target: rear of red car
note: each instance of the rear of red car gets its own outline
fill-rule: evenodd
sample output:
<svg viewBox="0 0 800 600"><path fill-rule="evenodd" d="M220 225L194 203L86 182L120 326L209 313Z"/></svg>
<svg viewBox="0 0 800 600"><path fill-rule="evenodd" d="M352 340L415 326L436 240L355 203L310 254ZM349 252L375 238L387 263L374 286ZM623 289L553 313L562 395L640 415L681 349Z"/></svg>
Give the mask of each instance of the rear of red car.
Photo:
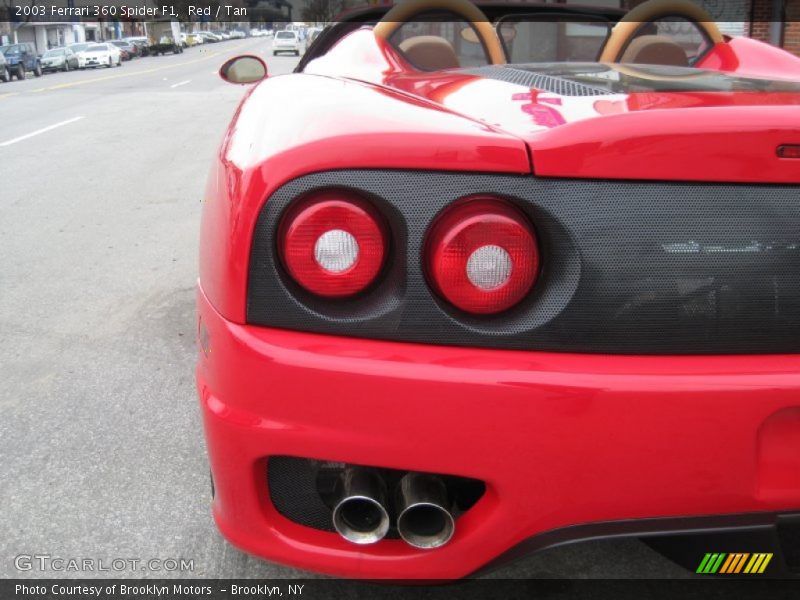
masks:
<svg viewBox="0 0 800 600"><path fill-rule="evenodd" d="M768 574L799 566L796 535L800 502L800 164L776 155L775 135L787 146L800 141L783 123L760 131L771 153L747 163L748 150L697 136L697 166L687 178L674 168L672 178L635 176L626 162L603 178L595 174L626 142L594 140L578 118L561 125L563 145L552 128L525 134L485 125L463 105L412 100L390 89L297 74L291 83L271 79L257 88L238 113L210 180L203 225L198 334L200 353L197 375L215 490L213 513L224 536L249 553L304 568L355 578L440 578L463 577L515 553L591 537L715 532L752 534L741 548L697 548L697 567L707 551L775 552ZM334 116L317 115L314 128L290 131L259 100L285 106L283 94L298 99L301 90L343 108ZM686 157L638 129L630 141L660 175ZM744 177L718 175L737 160ZM564 170L555 177L537 169L537 152L543 165ZM392 122L407 111L415 112L409 126ZM303 115L313 101L302 98L293 109ZM571 143L570 163L557 160ZM278 132L267 140L254 131ZM648 122L670 118L666 110Z"/></svg>

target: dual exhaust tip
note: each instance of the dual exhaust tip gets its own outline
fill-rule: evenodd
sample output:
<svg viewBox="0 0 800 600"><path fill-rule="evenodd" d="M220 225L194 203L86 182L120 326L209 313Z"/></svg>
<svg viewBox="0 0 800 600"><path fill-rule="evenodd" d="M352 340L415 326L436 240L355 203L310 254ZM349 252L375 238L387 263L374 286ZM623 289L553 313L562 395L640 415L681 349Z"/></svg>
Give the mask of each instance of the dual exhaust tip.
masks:
<svg viewBox="0 0 800 600"><path fill-rule="evenodd" d="M397 518L397 529L401 538L411 546L423 549L433 549L446 544L451 538L455 529L455 521L449 508L447 489L441 478L433 475L412 472L403 476L394 491L394 505ZM333 509L333 526L342 537L355 544L370 544L380 541L389 532L390 520L388 507L389 497L386 483L380 475L371 469L351 467L343 471L341 498Z"/></svg>

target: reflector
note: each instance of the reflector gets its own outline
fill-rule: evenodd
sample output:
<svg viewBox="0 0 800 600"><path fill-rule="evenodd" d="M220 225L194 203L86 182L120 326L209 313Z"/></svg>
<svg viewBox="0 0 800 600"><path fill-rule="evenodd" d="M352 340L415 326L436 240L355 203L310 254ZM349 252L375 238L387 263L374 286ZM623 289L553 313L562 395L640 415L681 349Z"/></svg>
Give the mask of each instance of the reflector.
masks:
<svg viewBox="0 0 800 600"><path fill-rule="evenodd" d="M800 145L782 145L777 148L777 153L780 158L787 158L800 159Z"/></svg>
<svg viewBox="0 0 800 600"><path fill-rule="evenodd" d="M470 254L467 263L467 276L472 284L484 290L491 290L501 286L509 279L512 268L511 257L504 249L496 245L486 245L479 248Z"/></svg>
<svg viewBox="0 0 800 600"><path fill-rule="evenodd" d="M317 240L314 247L315 259L322 268L333 273L339 273L346 270L354 265L358 257L359 248L356 239L349 232L339 229L334 229L322 234Z"/></svg>

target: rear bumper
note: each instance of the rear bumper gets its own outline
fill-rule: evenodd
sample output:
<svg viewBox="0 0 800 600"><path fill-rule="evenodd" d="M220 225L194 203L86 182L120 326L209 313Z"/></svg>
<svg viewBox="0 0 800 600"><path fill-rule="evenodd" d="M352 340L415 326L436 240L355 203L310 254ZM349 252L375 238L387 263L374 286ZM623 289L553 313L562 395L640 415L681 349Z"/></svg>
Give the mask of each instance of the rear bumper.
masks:
<svg viewBox="0 0 800 600"><path fill-rule="evenodd" d="M351 577L388 578L446 578L467 576L526 540L556 529L600 522L765 512L786 513L800 509L800 356L666 357L596 356L431 346L325 336L234 324L222 318L198 291L200 349L197 380L216 492L212 509L220 530L230 541L250 554L307 569ZM485 496L459 520L451 543L433 551L416 550L397 540L384 540L369 547L353 546L335 534L299 525L280 515L271 504L266 481L266 458L278 454L472 477L486 482Z"/></svg>

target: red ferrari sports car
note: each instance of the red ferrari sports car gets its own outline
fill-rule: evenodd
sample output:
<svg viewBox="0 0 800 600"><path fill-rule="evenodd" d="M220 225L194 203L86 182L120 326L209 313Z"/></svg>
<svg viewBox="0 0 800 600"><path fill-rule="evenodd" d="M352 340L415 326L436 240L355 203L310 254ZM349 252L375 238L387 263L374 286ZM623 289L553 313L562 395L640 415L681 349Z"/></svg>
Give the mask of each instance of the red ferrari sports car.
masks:
<svg viewBox="0 0 800 600"><path fill-rule="evenodd" d="M552 4L473 4L465 0L414 0L354 12L321 33L292 74L269 78L260 58L239 56L222 67L223 78L253 85L234 115L210 175L204 206L198 294L198 386L212 474L214 518L225 538L246 552L281 563L346 577L443 579L467 576L526 552L594 537L639 536L701 573L787 574L800 562L800 58L757 41L723 35L708 14L688 0L650 0L630 12Z"/></svg>

